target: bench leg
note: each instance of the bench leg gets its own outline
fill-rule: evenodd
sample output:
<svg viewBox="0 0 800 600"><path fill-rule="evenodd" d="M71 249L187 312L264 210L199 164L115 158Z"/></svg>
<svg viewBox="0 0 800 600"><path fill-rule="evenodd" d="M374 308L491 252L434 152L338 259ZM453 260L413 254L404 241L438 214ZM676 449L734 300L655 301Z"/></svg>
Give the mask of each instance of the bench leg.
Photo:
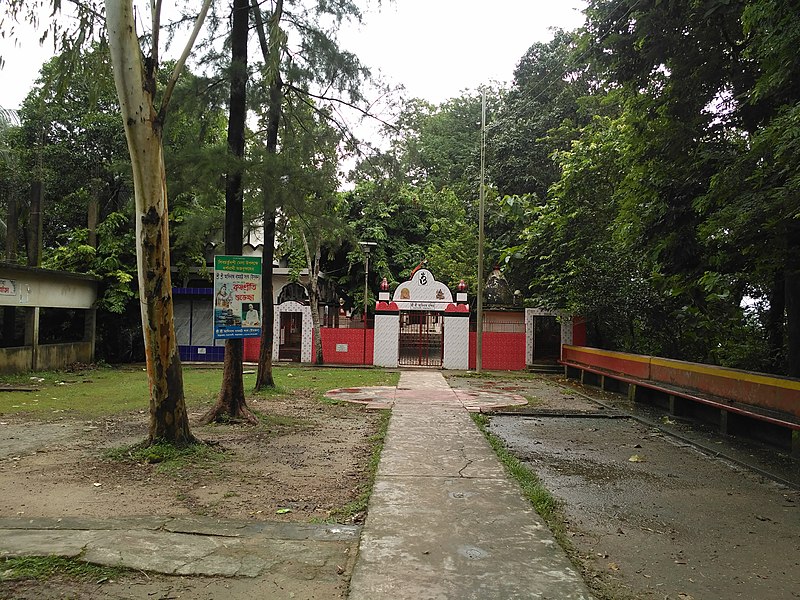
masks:
<svg viewBox="0 0 800 600"><path fill-rule="evenodd" d="M800 430L791 430L791 455L797 458L800 458Z"/></svg>
<svg viewBox="0 0 800 600"><path fill-rule="evenodd" d="M729 434L729 411L721 409L720 412L720 432L725 435Z"/></svg>
<svg viewBox="0 0 800 600"><path fill-rule="evenodd" d="M671 394L669 396L669 411L671 415L677 416L681 416L684 412L684 410L686 405L684 399Z"/></svg>
<svg viewBox="0 0 800 600"><path fill-rule="evenodd" d="M636 402L637 400L637 386L634 384L628 384L627 394L628 398L628 400L632 402Z"/></svg>

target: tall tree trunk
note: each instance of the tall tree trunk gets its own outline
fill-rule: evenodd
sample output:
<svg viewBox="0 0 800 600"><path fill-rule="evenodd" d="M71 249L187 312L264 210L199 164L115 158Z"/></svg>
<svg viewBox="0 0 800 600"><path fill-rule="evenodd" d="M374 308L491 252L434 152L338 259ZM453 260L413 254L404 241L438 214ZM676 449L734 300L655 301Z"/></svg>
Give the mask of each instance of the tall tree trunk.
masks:
<svg viewBox="0 0 800 600"><path fill-rule="evenodd" d="M782 269L776 269L773 275L773 282L769 300L769 308L767 316L767 336L769 355L769 362L772 368L779 372L783 372L785 367L784 359L785 347L785 313L787 296L785 274Z"/></svg>
<svg viewBox="0 0 800 600"><path fill-rule="evenodd" d="M42 243L42 220L41 207L43 191L41 179L38 179L32 182L30 190L30 204L28 224L26 240L27 240L27 265L33 267L37 267L41 266Z"/></svg>
<svg viewBox="0 0 800 600"><path fill-rule="evenodd" d="M265 193L264 230L264 241L262 259L262 327L260 343L259 359L255 389L275 388L273 373L273 354L275 311L273 292L273 269L275 234L275 211Z"/></svg>
<svg viewBox="0 0 800 600"><path fill-rule="evenodd" d="M190 431L185 403L182 370L174 329L170 267L167 194L162 142L163 124L154 107L156 60L150 61L146 70L136 32L133 8L130 0L106 0L106 16L109 45L115 80L131 161L134 186L138 280L150 399L149 444L161 441L182 445L195 441Z"/></svg>
<svg viewBox="0 0 800 600"><path fill-rule="evenodd" d="M19 217L19 207L17 198L14 191L10 190L8 197L8 208L6 226L5 257L8 262L16 262L18 253Z"/></svg>
<svg viewBox="0 0 800 600"><path fill-rule="evenodd" d="M787 328L786 332L787 344L787 374L791 377L800 378L800 220L795 218L790 223L787 229L787 252L785 281Z"/></svg>
<svg viewBox="0 0 800 600"><path fill-rule="evenodd" d="M96 249L97 247L97 229L99 217L100 193L101 181L100 183L98 164L94 165L94 175L92 183L92 189L87 208L87 213L88 245Z"/></svg>
<svg viewBox="0 0 800 600"><path fill-rule="evenodd" d="M242 160L244 156L245 141L247 63L247 46L249 15L249 0L233 0L231 43L232 54L229 117L227 140L230 153L235 157L234 169L226 175L225 249L226 255L241 255L243 240L243 191ZM255 424L259 421L246 404L242 372L243 358L243 339L230 339L226 341L222 383L216 404L200 420L201 424L222 420L243 420Z"/></svg>
<svg viewBox="0 0 800 600"><path fill-rule="evenodd" d="M319 274L321 258L321 246L318 240L315 240L315 251L312 257L305 233L301 229L301 235L304 247L309 275L309 294L316 359L316 363L319 367L324 364L324 356L321 337L321 328L319 308Z"/></svg>
<svg viewBox="0 0 800 600"><path fill-rule="evenodd" d="M13 263L17 261L18 245L18 225L19 211L17 198L13 189L9 189L8 198L8 208L6 224L5 258L8 262ZM16 312L15 306L7 306L3 308L3 322L2 335L4 341L3 346L8 347L12 345L15 338L16 322L15 324Z"/></svg>
<svg viewBox="0 0 800 600"><path fill-rule="evenodd" d="M258 370L256 384L256 390L275 386L272 371L275 315L273 293L273 268L276 222L276 193L277 177L265 178L264 201L264 239L262 259L262 328ZM269 84L269 100L267 125L266 148L268 156L275 156L277 152L281 105L282 80L280 74L280 60L281 46L280 23L282 16L283 0L277 0L269 22L269 45L257 1L253 0L254 6L254 14L263 57L265 62L274 74ZM272 163L268 168L275 168Z"/></svg>

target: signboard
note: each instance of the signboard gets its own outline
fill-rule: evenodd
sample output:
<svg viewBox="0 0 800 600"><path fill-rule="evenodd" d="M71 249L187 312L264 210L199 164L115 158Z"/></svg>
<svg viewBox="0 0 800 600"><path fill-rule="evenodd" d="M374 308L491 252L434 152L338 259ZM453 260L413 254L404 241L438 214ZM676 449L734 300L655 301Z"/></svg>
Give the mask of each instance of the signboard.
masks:
<svg viewBox="0 0 800 600"><path fill-rule="evenodd" d="M13 296L17 296L17 286L15 280L5 279L0 279L0 295Z"/></svg>
<svg viewBox="0 0 800 600"><path fill-rule="evenodd" d="M410 310L415 311L433 311L440 310L440 305L433 302L414 302L412 301L408 303Z"/></svg>
<svg viewBox="0 0 800 600"><path fill-rule="evenodd" d="M216 256L214 266L214 327L213 338L218 339L261 337L261 269L262 261L260 257L242 256Z"/></svg>
<svg viewBox="0 0 800 600"><path fill-rule="evenodd" d="M445 284L435 280L431 272L423 268L415 271L410 280L399 285L393 294L393 300L401 311L444 311L449 304L453 303L452 294Z"/></svg>

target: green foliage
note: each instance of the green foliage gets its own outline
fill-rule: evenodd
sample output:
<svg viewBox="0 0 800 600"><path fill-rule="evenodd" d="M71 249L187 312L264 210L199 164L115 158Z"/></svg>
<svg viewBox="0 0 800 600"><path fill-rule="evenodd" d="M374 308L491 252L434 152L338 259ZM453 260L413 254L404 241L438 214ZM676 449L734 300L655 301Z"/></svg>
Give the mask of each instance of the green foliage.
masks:
<svg viewBox="0 0 800 600"><path fill-rule="evenodd" d="M566 525L561 503L544 487L542 483L532 470L519 461L505 446L501 439L489 432L490 418L480 413L471 413L472 419L484 435L506 470L520 485L525 496L537 512L554 532L558 540L562 545L566 543L565 531Z"/></svg>
<svg viewBox="0 0 800 600"><path fill-rule="evenodd" d="M391 415L391 411L383 409L380 413L380 420L377 433L370 437L368 441L372 443L372 453L367 468L367 481L359 488L357 498L346 505L333 511L330 516L335 522L344 523L352 522L366 512L375 481L387 431Z"/></svg>
<svg viewBox="0 0 800 600"><path fill-rule="evenodd" d="M590 0L586 24L578 36L559 33L551 44L535 44L521 60L492 137L494 176L503 193L489 217L505 263L526 282L535 304L587 316L591 345L781 372L795 361L780 358L800 345L798 289L790 283L800 271L796 191L798 180L797 109L800 93L793 51L797 44L800 20L785 0L741 1L705 0L689 3L623 0Z"/></svg>
<svg viewBox="0 0 800 600"><path fill-rule="evenodd" d="M546 197L549 187L559 178L560 170L552 154L558 150L566 150L573 136L570 132L578 124L586 120L577 100L588 92L588 84L584 82L585 77L573 61L576 50L576 34L558 30L550 42L533 44L520 60L514 74L514 85L504 97L496 119L491 121L488 140L490 153L488 164L492 178L501 195L530 195L540 198Z"/></svg>
<svg viewBox="0 0 800 600"><path fill-rule="evenodd" d="M98 247L87 245L88 233L87 229L75 229L64 243L48 254L43 264L46 268L75 272L96 276L103 281L102 295L98 302L98 308L120 315L135 296L135 261L133 232L129 228L129 218L121 213L112 213L97 227Z"/></svg>
<svg viewBox="0 0 800 600"><path fill-rule="evenodd" d="M182 446L166 442L159 442L154 444L144 445L140 444L129 446L114 448L106 452L105 457L113 461L130 461L138 463L157 464L156 470L161 473L175 474L185 470L189 467L207 467L224 459L225 455L223 450L203 442L198 442Z"/></svg>
<svg viewBox="0 0 800 600"><path fill-rule="evenodd" d="M107 52L103 47L95 47L83 53L83 59L72 71L68 87L62 87L63 77L61 55L44 64L34 87L25 99L20 110L21 128L14 142L20 162L18 173L27 186L34 180L42 181L44 192L43 244L46 249L55 247L60 239L72 231L86 226L86 215L90 201L97 201L101 218L113 212L127 210L130 196L129 159ZM25 204L23 223L27 221L27 209Z"/></svg>

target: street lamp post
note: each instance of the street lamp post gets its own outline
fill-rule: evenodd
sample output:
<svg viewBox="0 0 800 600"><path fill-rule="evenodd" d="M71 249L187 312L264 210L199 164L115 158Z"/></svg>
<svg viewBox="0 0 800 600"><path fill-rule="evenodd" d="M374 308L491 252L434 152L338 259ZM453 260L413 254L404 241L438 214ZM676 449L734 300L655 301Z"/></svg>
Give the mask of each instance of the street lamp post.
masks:
<svg viewBox="0 0 800 600"><path fill-rule="evenodd" d="M484 291L483 270L484 248L484 216L485 194L485 155L486 133L486 90L483 86L481 97L481 142L480 165L479 224L478 257L477 273L478 275L477 298L476 349L476 372L482 372L483 316L483 299Z"/></svg>
<svg viewBox="0 0 800 600"><path fill-rule="evenodd" d="M359 244L364 252L365 262L365 273L364 284L365 288L364 295L364 332L363 355L363 364L366 365L367 328L368 293L369 256L373 247L377 246L377 242L365 241L361 241Z"/></svg>

